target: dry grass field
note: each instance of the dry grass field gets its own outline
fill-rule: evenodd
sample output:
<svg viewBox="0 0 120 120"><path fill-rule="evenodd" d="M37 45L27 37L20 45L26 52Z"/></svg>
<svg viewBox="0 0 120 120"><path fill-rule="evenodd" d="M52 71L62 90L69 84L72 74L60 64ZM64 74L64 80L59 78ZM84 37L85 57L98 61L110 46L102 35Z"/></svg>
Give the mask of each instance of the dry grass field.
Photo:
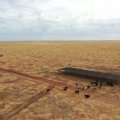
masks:
<svg viewBox="0 0 120 120"><path fill-rule="evenodd" d="M61 75L57 73L57 70L63 67L67 67L68 66L81 68L112 73L116 74L120 74L120 41L87 41L85 42L81 41L79 42L1 42L0 45L0 120L120 120L120 86L108 87L110 86L103 86L102 88L92 87L86 90L81 90L79 94L75 94L76 87L76 83L85 85L90 85L89 79L86 79L78 77ZM49 86L53 86L52 87L48 93L43 91ZM87 94L91 95L89 99L87 99L83 96ZM64 91L64 86L68 86L68 90ZM22 108L15 113L14 113L20 106ZM29 105L23 106L29 101L30 103ZM31 97L36 99L31 102ZM36 94L40 92L40 95Z"/></svg>

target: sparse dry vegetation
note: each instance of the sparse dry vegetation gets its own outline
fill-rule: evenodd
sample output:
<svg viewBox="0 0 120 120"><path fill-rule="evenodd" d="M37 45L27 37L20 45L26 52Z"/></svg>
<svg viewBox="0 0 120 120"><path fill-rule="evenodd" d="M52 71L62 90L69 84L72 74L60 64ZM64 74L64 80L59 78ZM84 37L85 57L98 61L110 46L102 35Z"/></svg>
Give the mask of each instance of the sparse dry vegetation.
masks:
<svg viewBox="0 0 120 120"><path fill-rule="evenodd" d="M79 42L13 42L9 43L1 42L0 45L0 119L2 119L1 116L4 115L33 96L38 92L43 90L50 85L55 86L50 92L31 104L27 107L23 109L8 120L120 120L120 86L108 87L110 86L103 86L102 88L90 87L90 89L80 90L79 94L74 94L77 89L76 82L79 87L79 84L86 86L90 85L89 79L86 79L78 77L61 75L57 74L57 70L63 67L69 66L82 68L112 73L116 74L120 74L120 41L88 41L84 42Z"/></svg>

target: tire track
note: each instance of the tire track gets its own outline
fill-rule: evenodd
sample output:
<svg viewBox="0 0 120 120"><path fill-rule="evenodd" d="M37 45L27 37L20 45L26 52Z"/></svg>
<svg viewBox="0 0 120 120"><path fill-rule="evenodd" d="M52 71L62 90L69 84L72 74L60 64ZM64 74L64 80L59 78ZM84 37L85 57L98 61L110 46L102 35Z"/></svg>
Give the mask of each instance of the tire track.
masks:
<svg viewBox="0 0 120 120"><path fill-rule="evenodd" d="M48 94L50 91L51 90L55 87L51 86L48 86L47 88L41 91L40 91L32 96L28 99L26 100L22 103L18 105L10 111L6 113L4 113L4 114L0 116L0 120L8 120L9 119L18 113L22 110L27 107L31 104L35 102L39 99Z"/></svg>
<svg viewBox="0 0 120 120"><path fill-rule="evenodd" d="M70 90L75 90L76 88L77 87L72 85L65 83L67 82L61 82L55 81L42 77L41 77L30 75L26 73L20 72L13 69L10 69L0 68L0 71L12 74L24 77L29 78L29 80L32 79L30 80L38 83L42 83L41 82L47 83L53 86L55 86L62 87L62 88L66 86L69 87Z"/></svg>

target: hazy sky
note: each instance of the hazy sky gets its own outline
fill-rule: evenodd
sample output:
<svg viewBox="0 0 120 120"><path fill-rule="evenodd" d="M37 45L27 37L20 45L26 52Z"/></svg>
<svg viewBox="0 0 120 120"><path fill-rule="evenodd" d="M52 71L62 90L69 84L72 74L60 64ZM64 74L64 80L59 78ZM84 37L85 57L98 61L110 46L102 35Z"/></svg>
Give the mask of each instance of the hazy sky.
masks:
<svg viewBox="0 0 120 120"><path fill-rule="evenodd" d="M0 40L68 40L72 40L77 39L75 40L90 39L120 39L120 0L0 0Z"/></svg>

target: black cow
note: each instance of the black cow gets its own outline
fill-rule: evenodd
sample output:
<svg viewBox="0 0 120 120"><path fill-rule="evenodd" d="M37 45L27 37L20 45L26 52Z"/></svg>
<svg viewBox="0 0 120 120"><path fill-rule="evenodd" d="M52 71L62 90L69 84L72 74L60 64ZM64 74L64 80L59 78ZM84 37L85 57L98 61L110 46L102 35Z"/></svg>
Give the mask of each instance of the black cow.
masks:
<svg viewBox="0 0 120 120"><path fill-rule="evenodd" d="M113 87L114 85L112 81L108 81L107 80L106 85Z"/></svg>
<svg viewBox="0 0 120 120"><path fill-rule="evenodd" d="M78 94L79 94L79 90L75 90L75 93Z"/></svg>
<svg viewBox="0 0 120 120"><path fill-rule="evenodd" d="M66 87L62 90L66 91L68 88L69 87Z"/></svg>
<svg viewBox="0 0 120 120"><path fill-rule="evenodd" d="M87 86L87 89L90 89L90 86Z"/></svg>
<svg viewBox="0 0 120 120"><path fill-rule="evenodd" d="M89 97L90 99L90 95L84 95L84 97L88 99Z"/></svg>

